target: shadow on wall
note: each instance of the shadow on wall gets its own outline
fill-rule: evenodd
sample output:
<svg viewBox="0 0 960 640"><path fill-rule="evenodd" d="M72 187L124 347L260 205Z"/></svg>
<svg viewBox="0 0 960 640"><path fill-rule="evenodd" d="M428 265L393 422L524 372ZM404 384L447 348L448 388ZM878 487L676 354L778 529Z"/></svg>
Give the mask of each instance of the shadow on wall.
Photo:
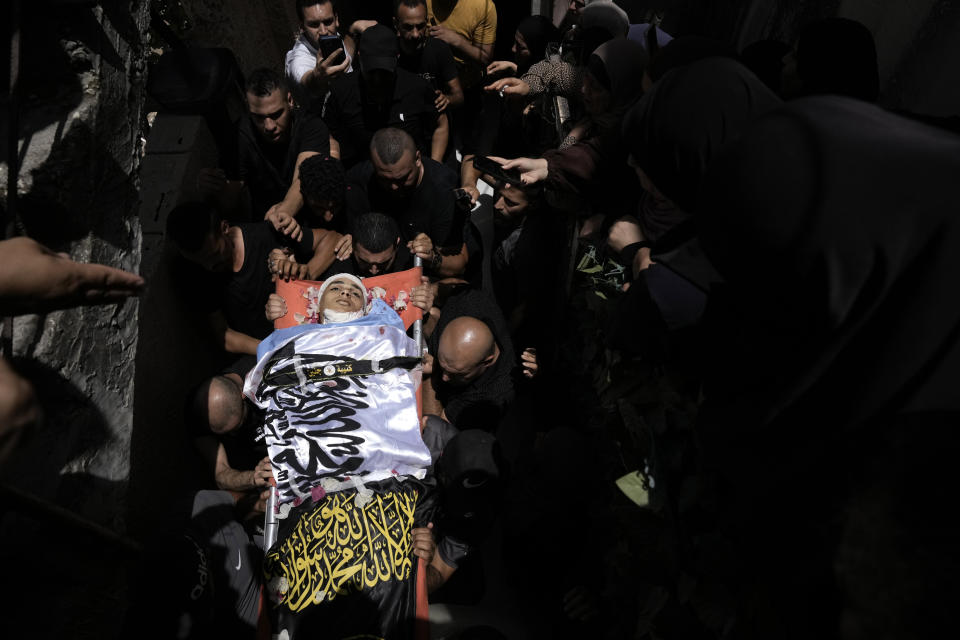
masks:
<svg viewBox="0 0 960 640"><path fill-rule="evenodd" d="M124 557L114 545L104 544L102 539L66 525L62 519L12 502L5 491L0 513L0 562L4 568L0 589L4 596L4 614L1 626L3 637L100 637L111 625L121 601ZM66 464L102 451L112 437L104 415L79 388L50 367L35 360L19 358L11 364L32 383L45 416L39 425L25 433L18 447L5 464L0 481L76 513L84 513L98 519L97 524L111 528L117 523L109 521L126 492L126 483L104 480L85 473L60 473Z"/></svg>
<svg viewBox="0 0 960 640"><path fill-rule="evenodd" d="M139 197L135 176L131 176L118 164L105 144L85 122L78 120L73 122L65 135L49 148L47 160L31 171L32 185L28 193L21 195L21 217L25 234L58 251L68 250L69 244L85 237L92 232L113 247L126 252L133 250L130 211L135 207ZM98 261L96 256L91 256L91 260Z"/></svg>
<svg viewBox="0 0 960 640"><path fill-rule="evenodd" d="M183 289L190 285L177 268L183 263L173 247L165 244L160 266L154 271L140 305L139 339L136 366L129 500L127 516L131 534L138 538L148 536L171 519L174 500L201 488L213 488L212 473L205 470L184 423L183 406L189 390L227 364L223 353L213 348L205 330L206 314L190 305Z"/></svg>
<svg viewBox="0 0 960 640"><path fill-rule="evenodd" d="M59 3L53 8L47 2L22 2L20 22L21 45L19 74L21 158L31 149L32 134L54 123L58 125L57 139L62 134L66 119L84 100L85 91L96 88L96 59L127 76L125 61L113 44L114 36L106 32L91 3ZM135 46L140 40L140 31L131 14L129 0L106 0L95 3L124 42ZM10 41L11 30L14 26L11 16L13 3L5 3L4 18L0 27L5 47ZM5 90L1 105L5 115L0 121L0 136L6 140L9 106ZM0 86L9 87L10 67L4 63L0 68ZM0 147L0 161L6 161L6 145Z"/></svg>

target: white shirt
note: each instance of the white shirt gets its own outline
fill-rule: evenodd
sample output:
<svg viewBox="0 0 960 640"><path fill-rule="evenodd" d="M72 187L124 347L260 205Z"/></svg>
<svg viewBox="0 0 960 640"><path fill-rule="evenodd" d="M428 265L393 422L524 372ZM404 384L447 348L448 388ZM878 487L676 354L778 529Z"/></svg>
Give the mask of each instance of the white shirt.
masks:
<svg viewBox="0 0 960 640"><path fill-rule="evenodd" d="M291 50L286 53L285 63L286 73L292 85L299 86L303 75L316 68L318 50L308 40L305 35L301 33ZM349 62L346 73L352 72L352 60L345 48L345 53Z"/></svg>

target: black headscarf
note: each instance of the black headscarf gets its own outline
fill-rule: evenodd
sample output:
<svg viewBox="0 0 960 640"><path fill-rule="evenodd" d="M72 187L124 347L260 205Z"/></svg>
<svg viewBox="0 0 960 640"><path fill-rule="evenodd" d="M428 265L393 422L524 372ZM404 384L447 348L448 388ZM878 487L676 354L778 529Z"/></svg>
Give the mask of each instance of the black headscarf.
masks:
<svg viewBox="0 0 960 640"><path fill-rule="evenodd" d="M560 32L549 19L541 15L527 16L518 24L516 31L520 33L524 40L531 55L527 68L532 65L545 59L548 44L560 41ZM522 75L527 69L518 69L518 75Z"/></svg>
<svg viewBox="0 0 960 640"><path fill-rule="evenodd" d="M705 467L713 472L725 537L736 546L729 554L742 565L734 572L770 610L754 618L790 625L791 637L836 637L842 614L876 632L848 637L904 637L917 633L917 624L935 628L956 598L957 528L941 497L956 494L960 409L960 194L954 186L960 171L960 138L840 96L799 99L764 117L716 157L704 179L700 241L727 283L725 306L707 311L715 349L697 431ZM784 630L761 629L755 637L780 637Z"/></svg>
<svg viewBox="0 0 960 640"><path fill-rule="evenodd" d="M832 18L810 24L802 30L797 42L797 73L802 82L804 95L834 94L848 96L871 102L877 102L879 91L879 75L875 42L871 33L862 23L845 18Z"/></svg>
<svg viewBox="0 0 960 640"><path fill-rule="evenodd" d="M735 60L724 58L709 58L671 71L652 87L624 119L624 136L633 157L661 192L684 210L693 213L701 179L709 161L723 145L734 139L758 116L778 106L782 102L758 78Z"/></svg>
<svg viewBox="0 0 960 640"><path fill-rule="evenodd" d="M713 263L737 292L738 324L748 320L753 329L742 357L747 378L724 374L723 379L743 386L744 401L757 422L768 423L784 411L800 409L817 417L817 421L857 427L890 412L936 409L960 410L960 295L960 194L953 185L960 172L960 138L893 115L865 103L837 97L801 99L764 118L717 158L705 180L703 194L709 210L701 219L701 241Z"/></svg>
<svg viewBox="0 0 960 640"><path fill-rule="evenodd" d="M684 35L673 39L653 55L647 73L652 81L656 82L671 70L708 58L717 57L723 57L736 58L736 51L727 43L715 39L693 35Z"/></svg>
<svg viewBox="0 0 960 640"><path fill-rule="evenodd" d="M594 77L611 95L611 103L606 113L596 114L593 118L603 131L614 130L619 137L619 128L625 112L643 93L642 80L648 57L643 47L638 43L622 38L614 38L599 46L588 59L587 68Z"/></svg>

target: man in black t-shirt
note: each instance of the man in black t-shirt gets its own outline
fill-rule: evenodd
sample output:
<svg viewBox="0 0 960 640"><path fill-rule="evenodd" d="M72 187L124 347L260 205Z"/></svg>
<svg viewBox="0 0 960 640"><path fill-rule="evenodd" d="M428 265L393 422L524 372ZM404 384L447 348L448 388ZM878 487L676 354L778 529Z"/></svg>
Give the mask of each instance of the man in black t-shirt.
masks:
<svg viewBox="0 0 960 640"><path fill-rule="evenodd" d="M263 498L272 473L263 430L264 413L242 395L244 377L256 360L251 356L244 356L228 369L200 384L188 399L186 412L187 423L196 446L211 470L217 487L222 490L237 492L257 492L259 498Z"/></svg>
<svg viewBox="0 0 960 640"><path fill-rule="evenodd" d="M464 271L468 259L464 238L465 215L458 215L454 191L458 182L456 173L447 167L429 158L422 157L409 136L399 129L387 128L377 132L371 141L370 150L371 160L355 167L348 172L347 210L352 224L363 214L374 211L393 217L399 225L401 238L413 252L423 258L425 267L435 275L444 277L458 275Z"/></svg>
<svg viewBox="0 0 960 640"><path fill-rule="evenodd" d="M331 94L323 109L322 115L338 145L341 159L348 168L366 159L370 140L376 130L389 126L401 128L413 138L417 147L423 154L441 160L446 150L448 138L448 125L446 115L436 113L434 90L425 80L397 66L398 45L395 33L383 25L374 25L364 31L358 45L358 65L355 73L339 77L331 85Z"/></svg>
<svg viewBox="0 0 960 640"><path fill-rule="evenodd" d="M380 213L370 212L359 217L352 227L353 251L352 255L348 260L335 262L324 275L323 279L342 273L349 273L362 278L400 272L414 267L413 256L405 243L401 241L399 226L393 218Z"/></svg>
<svg viewBox="0 0 960 640"><path fill-rule="evenodd" d="M272 222L277 230L294 235L297 227L295 219L303 204L299 180L299 166L305 159L317 154L330 155L330 136L328 128L318 116L295 111L293 101L284 79L271 69L257 69L250 75L246 87L246 94L249 117L241 119L238 135L238 173L228 185L235 190L246 185L250 192L253 219L264 217Z"/></svg>
<svg viewBox="0 0 960 640"><path fill-rule="evenodd" d="M435 105L439 113L444 113L448 107L458 107L463 103L464 98L455 61L450 46L438 39L429 37L429 28L427 22L427 7L424 0L398 0L393 23L399 39L399 56L398 61L400 68L416 74L430 83L436 94Z"/></svg>
<svg viewBox="0 0 960 640"><path fill-rule="evenodd" d="M489 296L478 290L468 289L450 297L444 304L436 328L431 332L429 344L432 361L424 370L431 369L431 387L439 406L431 407L427 395L424 401L424 413L440 411L440 415L460 429L480 429L494 431L508 404L514 399L514 372L516 361L505 321L495 303Z"/></svg>
<svg viewBox="0 0 960 640"><path fill-rule="evenodd" d="M196 284L206 289L198 299L208 301L205 307L217 340L227 352L255 354L258 343L272 331L272 325L265 319L264 310L269 294L274 291L274 274L297 278L316 277L328 268L335 258L331 238L335 232L305 228L299 242L279 233L266 221L231 226L221 218L214 208L204 203L184 203L174 208L167 218L167 233L185 258L201 267L211 277ZM302 266L287 260L271 260L271 252L279 247L292 251ZM298 267L296 272L290 271L293 264Z"/></svg>

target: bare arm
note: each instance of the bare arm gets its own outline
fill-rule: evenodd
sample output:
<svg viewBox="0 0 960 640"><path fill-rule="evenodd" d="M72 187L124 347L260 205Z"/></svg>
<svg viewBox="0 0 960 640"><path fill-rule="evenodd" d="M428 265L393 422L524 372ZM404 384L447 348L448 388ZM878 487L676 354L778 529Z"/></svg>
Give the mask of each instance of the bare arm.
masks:
<svg viewBox="0 0 960 640"><path fill-rule="evenodd" d="M445 92L449 102L449 106L458 107L462 105L464 101L464 96L461 84L459 78L455 77L447 82L446 85L447 91Z"/></svg>
<svg viewBox="0 0 960 640"><path fill-rule="evenodd" d="M307 264L307 277L312 280L318 279L331 265L335 259L346 259L352 251L348 250L344 245L350 243L350 235L345 236L335 231L323 229L313 229L314 243L313 241L314 254Z"/></svg>
<svg viewBox="0 0 960 640"><path fill-rule="evenodd" d="M486 44L480 43L474 43L455 31L441 25L430 26L430 35L443 41L463 56L478 63L483 66L487 65L492 61L493 43Z"/></svg>
<svg viewBox="0 0 960 640"><path fill-rule="evenodd" d="M447 148L449 137L449 120L446 113L442 113L438 116L437 125L433 133L431 144L431 158L438 162L442 162Z"/></svg>
<svg viewBox="0 0 960 640"><path fill-rule="evenodd" d="M435 248L430 237L423 233L419 233L414 239L406 244L411 252L425 261L425 265L430 265L431 272L436 276L444 278L460 275L465 271L469 256L465 242L463 243L459 252L453 255L443 255Z"/></svg>
<svg viewBox="0 0 960 640"><path fill-rule="evenodd" d="M472 203L475 204L480 195L477 184L482 174L474 167L473 160L474 154L465 155L461 164L461 188L470 194Z"/></svg>
<svg viewBox="0 0 960 640"><path fill-rule="evenodd" d="M446 564L441 558L439 553L435 553L430 563L427 567L427 586L428 592L432 592L447 582L456 570L456 568Z"/></svg>
<svg viewBox="0 0 960 640"><path fill-rule="evenodd" d="M343 49L338 49L324 59L322 52L318 51L315 67L303 74L300 80L300 84L311 93L316 96L321 96L327 91L330 81L346 71L350 63ZM344 36L344 42L346 47L349 36Z"/></svg>
<svg viewBox="0 0 960 640"><path fill-rule="evenodd" d="M26 236L0 241L0 312L6 315L44 312L84 305L109 304L120 302L141 290L144 284L143 277L116 268L98 264L75 262L64 254L56 253Z"/></svg>
<svg viewBox="0 0 960 640"><path fill-rule="evenodd" d="M230 465L225 448L217 439L211 436L196 438L195 443L202 456L212 470L217 487L222 490L241 492L266 487L272 474L269 458L265 458L258 463L256 469L245 471L237 470Z"/></svg>
<svg viewBox="0 0 960 640"><path fill-rule="evenodd" d="M209 315L208 319L216 342L219 345L226 351L231 353L248 354L255 355L260 341L248 335L232 329L228 326L225 318L221 312L217 311Z"/></svg>
<svg viewBox="0 0 960 640"><path fill-rule="evenodd" d="M444 408L436 396L433 386L433 374L434 356L428 353L424 355L423 366L423 374L421 387L422 401L422 414L429 415L444 416Z"/></svg>

